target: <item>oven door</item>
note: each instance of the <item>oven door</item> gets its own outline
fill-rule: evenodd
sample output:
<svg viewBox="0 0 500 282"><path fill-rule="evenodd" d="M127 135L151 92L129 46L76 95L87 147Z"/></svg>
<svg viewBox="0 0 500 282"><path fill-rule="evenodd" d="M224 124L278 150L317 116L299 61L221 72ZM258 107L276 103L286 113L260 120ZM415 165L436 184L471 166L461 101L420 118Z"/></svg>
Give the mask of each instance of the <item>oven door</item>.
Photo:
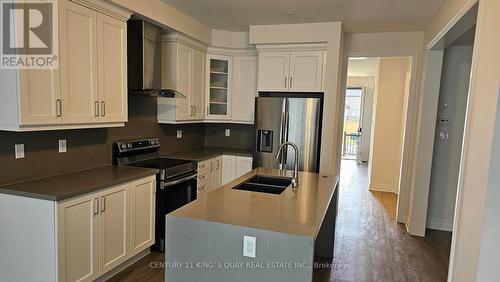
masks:
<svg viewBox="0 0 500 282"><path fill-rule="evenodd" d="M164 192L163 198L165 204L164 209L165 214L169 213L183 206L196 199L197 191L197 176L196 172L194 173L186 174L179 176L175 178L169 179L161 183L160 189Z"/></svg>
<svg viewBox="0 0 500 282"><path fill-rule="evenodd" d="M156 205L157 205L156 214L156 223L155 230L156 236L155 245L151 246L153 251L157 251L164 252L165 244L165 215L195 200L197 195L197 176L196 171L171 178L164 181L159 181L159 188L157 192Z"/></svg>

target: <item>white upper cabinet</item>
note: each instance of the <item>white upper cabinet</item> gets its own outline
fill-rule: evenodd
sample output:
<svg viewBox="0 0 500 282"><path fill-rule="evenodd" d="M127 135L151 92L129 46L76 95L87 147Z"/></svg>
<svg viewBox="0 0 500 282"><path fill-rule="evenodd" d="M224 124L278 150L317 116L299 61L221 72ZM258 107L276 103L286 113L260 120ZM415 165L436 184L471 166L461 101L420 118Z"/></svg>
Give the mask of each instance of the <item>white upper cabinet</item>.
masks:
<svg viewBox="0 0 500 282"><path fill-rule="evenodd" d="M232 119L234 122L249 123L254 123L255 103L255 98L257 95L257 56L243 56L241 57L234 57L233 62L232 97Z"/></svg>
<svg viewBox="0 0 500 282"><path fill-rule="evenodd" d="M323 84L324 66L323 61L325 56L324 51L295 51L287 52L263 51L259 53L258 90L264 92L323 92Z"/></svg>
<svg viewBox="0 0 500 282"><path fill-rule="evenodd" d="M183 41L183 37L177 34L162 36L162 88L173 89L183 94L186 98L164 99L158 98L158 121L161 123L173 123L194 122L203 120L204 116L203 104L205 89L205 52L202 51L203 47L195 48L188 45Z"/></svg>
<svg viewBox="0 0 500 282"><path fill-rule="evenodd" d="M206 99L206 120L227 120L231 119L232 112L231 111L231 88L232 80L231 82L232 70L232 58L228 56L213 55L209 54L207 57L207 76Z"/></svg>
<svg viewBox="0 0 500 282"><path fill-rule="evenodd" d="M292 52L290 56L289 91L294 92L322 92L323 60L323 51L304 51L302 52Z"/></svg>
<svg viewBox="0 0 500 282"><path fill-rule="evenodd" d="M78 0L57 0L59 14L57 39L59 52L58 69L0 70L0 81L5 90L2 104L0 104L0 130L19 131L31 131L123 126L127 119L127 99L126 76L127 70L126 21L129 16L128 12L108 6L105 10L97 5L88 6Z"/></svg>
<svg viewBox="0 0 500 282"><path fill-rule="evenodd" d="M98 109L99 99L97 85L97 14L95 11L69 1L62 1L60 8L60 32L61 36L60 45L61 70L62 78L62 93L61 97L62 113L64 123L95 123L99 122L99 116Z"/></svg>
<svg viewBox="0 0 500 282"><path fill-rule="evenodd" d="M99 85L99 93L100 107L99 111L100 117L100 121L109 122L123 122L128 120L127 109L127 28L126 23L108 16L98 14L97 18L98 36L98 73L100 74Z"/></svg>
<svg viewBox="0 0 500 282"><path fill-rule="evenodd" d="M288 91L288 81L289 71L290 57L290 53L286 52L260 52L259 55L259 72L258 79L259 91Z"/></svg>

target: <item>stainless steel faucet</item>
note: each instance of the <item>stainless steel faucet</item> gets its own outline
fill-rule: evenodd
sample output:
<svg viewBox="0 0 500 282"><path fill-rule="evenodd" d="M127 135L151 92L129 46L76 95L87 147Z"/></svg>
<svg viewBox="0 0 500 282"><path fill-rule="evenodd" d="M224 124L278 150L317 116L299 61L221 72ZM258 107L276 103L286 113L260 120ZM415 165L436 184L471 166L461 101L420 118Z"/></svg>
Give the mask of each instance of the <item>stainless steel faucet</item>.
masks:
<svg viewBox="0 0 500 282"><path fill-rule="evenodd" d="M276 154L276 159L278 160L281 158L282 150L284 147L289 146L293 147L295 152L294 172L293 174L292 183L292 187L297 187L298 185L298 175L299 155L299 150L296 144L292 142L286 142L282 144L281 144Z"/></svg>

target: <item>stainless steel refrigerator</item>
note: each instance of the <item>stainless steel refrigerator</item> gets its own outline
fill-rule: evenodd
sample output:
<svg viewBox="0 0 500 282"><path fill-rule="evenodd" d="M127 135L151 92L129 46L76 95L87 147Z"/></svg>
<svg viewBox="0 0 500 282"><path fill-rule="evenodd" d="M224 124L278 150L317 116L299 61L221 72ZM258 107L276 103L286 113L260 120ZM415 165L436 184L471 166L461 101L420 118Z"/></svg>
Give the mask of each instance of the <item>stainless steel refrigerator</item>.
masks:
<svg viewBox="0 0 500 282"><path fill-rule="evenodd" d="M280 168L287 169L293 169L293 165L295 156L292 148L288 147L284 151L280 160L276 160L275 156L280 145L287 141L295 143L299 149L299 171L315 172L319 172L319 159L321 132L321 120L322 102L321 98L268 97L258 97L256 103L256 117L255 121L256 129L255 156L254 163L256 167Z"/></svg>

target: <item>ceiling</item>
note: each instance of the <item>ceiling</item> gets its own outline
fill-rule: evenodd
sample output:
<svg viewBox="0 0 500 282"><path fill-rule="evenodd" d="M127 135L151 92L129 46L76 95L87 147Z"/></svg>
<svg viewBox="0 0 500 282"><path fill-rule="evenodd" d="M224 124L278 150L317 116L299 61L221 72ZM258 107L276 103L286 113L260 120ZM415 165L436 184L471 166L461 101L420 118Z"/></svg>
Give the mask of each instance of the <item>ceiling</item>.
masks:
<svg viewBox="0 0 500 282"><path fill-rule="evenodd" d="M348 67L348 77L369 77L376 76L379 66L379 62L380 58L376 57L370 57L372 58L368 58L361 60L349 60Z"/></svg>
<svg viewBox="0 0 500 282"><path fill-rule="evenodd" d="M211 28L232 31L247 31L249 25L278 24L324 22L341 21L345 23L346 31L351 32L405 31L423 30L445 0L161 0L190 16L206 24Z"/></svg>

